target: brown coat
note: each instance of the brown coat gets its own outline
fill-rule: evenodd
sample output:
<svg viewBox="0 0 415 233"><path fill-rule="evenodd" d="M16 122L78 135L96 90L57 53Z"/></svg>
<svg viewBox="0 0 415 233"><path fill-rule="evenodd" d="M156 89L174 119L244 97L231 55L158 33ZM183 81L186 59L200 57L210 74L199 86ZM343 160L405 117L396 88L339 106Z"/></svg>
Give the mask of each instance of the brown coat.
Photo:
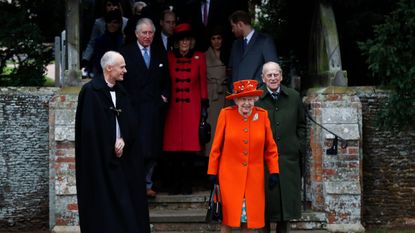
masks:
<svg viewBox="0 0 415 233"><path fill-rule="evenodd" d="M216 131L210 155L208 169L208 174L219 176L219 182L221 190L221 195L223 203L223 224L232 227L239 227L243 200L245 197L248 223L247 221L248 228L264 228L265 198L264 175L264 159L269 169L270 173L279 173L278 160L278 150L273 138L267 111L261 108L254 107L251 116L247 119L238 113L237 106L232 106L222 109L218 119Z"/></svg>

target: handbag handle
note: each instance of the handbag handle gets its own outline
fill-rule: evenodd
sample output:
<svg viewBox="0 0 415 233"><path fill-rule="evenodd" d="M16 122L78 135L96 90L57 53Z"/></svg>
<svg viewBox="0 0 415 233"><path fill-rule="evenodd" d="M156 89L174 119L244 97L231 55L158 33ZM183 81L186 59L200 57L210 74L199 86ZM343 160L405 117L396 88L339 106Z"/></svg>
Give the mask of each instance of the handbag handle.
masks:
<svg viewBox="0 0 415 233"><path fill-rule="evenodd" d="M218 202L222 201L220 199L220 188L219 184L214 184L213 189L212 187L211 192L209 198L209 203L211 203L211 200L212 202L215 195L217 201Z"/></svg>

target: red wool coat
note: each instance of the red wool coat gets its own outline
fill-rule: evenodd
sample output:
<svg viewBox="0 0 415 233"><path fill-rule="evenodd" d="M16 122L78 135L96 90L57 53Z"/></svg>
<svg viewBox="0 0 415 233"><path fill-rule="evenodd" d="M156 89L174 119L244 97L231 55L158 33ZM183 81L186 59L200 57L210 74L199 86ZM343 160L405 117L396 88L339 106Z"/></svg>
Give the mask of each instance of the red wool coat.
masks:
<svg viewBox="0 0 415 233"><path fill-rule="evenodd" d="M183 57L178 57L178 54L171 51L168 55L169 70L171 82L171 95L167 112L164 131L163 151L200 151L201 147L199 140L199 126L201 114L201 99L208 99L206 71L206 61L204 53L198 52L194 52L191 56Z"/></svg>
<svg viewBox="0 0 415 233"><path fill-rule="evenodd" d="M254 107L250 116L246 119L238 113L237 106L232 106L221 110L218 120L214 139L209 157L208 174L213 175L218 175L221 193L223 208L223 224L232 227L239 227L243 201L244 197L246 201L247 221L248 228L262 228L265 224L264 216L265 212L264 162L265 161L269 169L269 173L279 173L278 158L278 151L273 136L267 111L261 108Z"/></svg>

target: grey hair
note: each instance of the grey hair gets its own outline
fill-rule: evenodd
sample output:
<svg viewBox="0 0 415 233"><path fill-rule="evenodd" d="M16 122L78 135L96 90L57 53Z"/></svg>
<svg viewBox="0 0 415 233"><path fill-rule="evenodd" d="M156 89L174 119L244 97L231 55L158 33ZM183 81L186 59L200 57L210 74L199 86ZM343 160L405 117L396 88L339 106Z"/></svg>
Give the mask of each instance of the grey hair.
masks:
<svg viewBox="0 0 415 233"><path fill-rule="evenodd" d="M263 65L262 71L262 75L264 73L265 67L271 66L272 65L277 66L280 73L282 74L282 69L279 63L271 61L267 62Z"/></svg>
<svg viewBox="0 0 415 233"><path fill-rule="evenodd" d="M111 65L115 65L116 61L116 57L118 56L122 56L121 54L115 51L107 51L102 57L100 61L100 64L103 70L104 70L106 66Z"/></svg>
<svg viewBox="0 0 415 233"><path fill-rule="evenodd" d="M135 32L140 32L142 28L142 25L146 24L151 26L154 33L156 30L155 26L151 19L147 18L142 18L140 19L139 19L136 25Z"/></svg>

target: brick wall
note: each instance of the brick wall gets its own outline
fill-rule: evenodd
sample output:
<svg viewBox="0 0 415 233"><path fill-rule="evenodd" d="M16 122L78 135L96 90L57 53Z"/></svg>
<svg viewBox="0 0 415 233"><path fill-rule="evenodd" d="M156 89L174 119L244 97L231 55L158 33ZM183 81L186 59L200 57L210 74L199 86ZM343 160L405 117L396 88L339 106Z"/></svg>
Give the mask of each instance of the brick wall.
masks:
<svg viewBox="0 0 415 233"><path fill-rule="evenodd" d="M405 131L393 132L388 131L376 127L376 116L380 110L384 107L384 102L388 95L383 91L367 88L357 92L362 104L363 114L363 133L364 137L363 146L363 220L367 228L378 227L389 227L410 228L415 229L415 129Z"/></svg>
<svg viewBox="0 0 415 233"><path fill-rule="evenodd" d="M55 88L35 88L31 87L21 88L11 88L0 87L0 231L7 228L9 232L18 231L24 229L48 229L49 207L48 203L49 171L49 155L48 124L49 101L57 89Z"/></svg>
<svg viewBox="0 0 415 233"><path fill-rule="evenodd" d="M21 230L31 230L58 225L78 225L74 177L74 147L73 128L78 88L57 90L53 88L0 88L0 231L5 230L9 232ZM363 170L362 221L366 227L415 227L415 222L415 169L415 131L392 133L375 127L376 114L383 106L381 100L387 98L387 94L368 88L354 88L361 102L363 117ZM330 156L326 159L315 157L312 174L315 186L306 190L314 190L314 193L308 193L308 198L313 200L315 210L324 210L323 187L318 181L328 181L328 175L335 175L343 170L329 168L337 164L330 161ZM340 155L357 154L352 148L359 147L359 142L349 141L348 151L339 151ZM357 164L345 162L353 170ZM314 149L326 150L328 144ZM327 190L333 193L337 190ZM315 172L320 172L320 176Z"/></svg>
<svg viewBox="0 0 415 233"><path fill-rule="evenodd" d="M351 88L343 88L330 87L326 88L319 88L309 91L305 99L305 103L310 114L313 119L328 130L324 130L318 125L313 123L309 124L309 129L310 133L309 138L310 151L309 158L309 188L307 189L310 193L311 208L315 210L322 210L326 213L327 225L328 230L334 232L360 232L364 230L361 224L361 185L362 141L361 129L362 121L362 107L358 98ZM339 140L338 147L334 154L327 152L333 144L335 134L347 141L348 146L343 149Z"/></svg>
<svg viewBox="0 0 415 233"><path fill-rule="evenodd" d="M50 182L50 217L49 221L51 227L57 226L75 226L79 225L78 218L78 212L76 195L75 166L75 137L74 133L76 108L78 95L80 88L64 88L51 99L50 104L49 120L50 128L49 132L50 144L50 163L51 171Z"/></svg>

